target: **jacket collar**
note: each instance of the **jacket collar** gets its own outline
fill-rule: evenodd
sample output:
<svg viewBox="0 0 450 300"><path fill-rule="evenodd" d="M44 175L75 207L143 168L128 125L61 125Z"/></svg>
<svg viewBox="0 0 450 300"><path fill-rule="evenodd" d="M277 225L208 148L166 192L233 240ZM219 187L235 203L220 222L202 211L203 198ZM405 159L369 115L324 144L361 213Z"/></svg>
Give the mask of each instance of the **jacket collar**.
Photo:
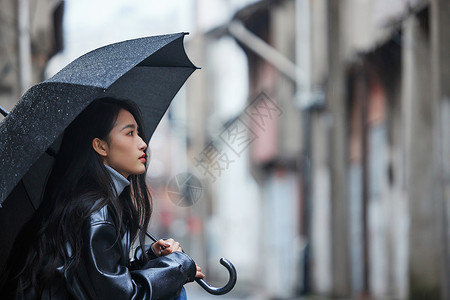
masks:
<svg viewBox="0 0 450 300"><path fill-rule="evenodd" d="M111 167L105 164L105 166L109 173L113 182L113 184L117 193L117 195L120 195L125 188L126 187L130 185L130 182L123 176L114 169Z"/></svg>

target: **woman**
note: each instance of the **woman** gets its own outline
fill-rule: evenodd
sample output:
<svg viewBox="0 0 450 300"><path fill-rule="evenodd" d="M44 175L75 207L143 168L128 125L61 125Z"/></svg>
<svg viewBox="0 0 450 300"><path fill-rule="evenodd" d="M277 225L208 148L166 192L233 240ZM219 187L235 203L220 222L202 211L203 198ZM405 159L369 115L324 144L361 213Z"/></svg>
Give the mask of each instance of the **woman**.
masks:
<svg viewBox="0 0 450 300"><path fill-rule="evenodd" d="M193 281L196 277L203 278L200 268L183 252L179 244L171 239L158 241L150 246L144 245L145 233L139 228L147 228L152 211L152 202L145 183L146 159L143 127L139 110L133 102L106 98L95 100L75 119L65 131L63 139L44 193L44 199L36 214L23 229L17 238L1 280L2 288L1 294L17 299L170 299L178 296L184 284ZM137 238L140 244L133 261L129 259L131 244Z"/></svg>

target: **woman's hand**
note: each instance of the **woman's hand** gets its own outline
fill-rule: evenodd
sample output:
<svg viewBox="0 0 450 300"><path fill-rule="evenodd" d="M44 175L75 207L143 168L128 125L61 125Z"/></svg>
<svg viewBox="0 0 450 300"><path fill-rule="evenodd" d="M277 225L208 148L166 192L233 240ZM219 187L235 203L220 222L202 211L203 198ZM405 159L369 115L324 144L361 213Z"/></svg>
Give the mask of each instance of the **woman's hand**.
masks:
<svg viewBox="0 0 450 300"><path fill-rule="evenodd" d="M171 239L164 240L160 239L152 245L152 248L154 252L157 256L165 256L173 252L180 251L178 252L183 252L182 248L181 248L179 243Z"/></svg>
<svg viewBox="0 0 450 300"><path fill-rule="evenodd" d="M201 271L200 265L199 267L196 263L196 276L194 277L201 279L203 279L205 276Z"/></svg>
<svg viewBox="0 0 450 300"><path fill-rule="evenodd" d="M171 253L176 251L183 252L183 251L179 243L171 239L163 240L161 239L154 243L153 242L152 248L154 252L157 256L165 256ZM202 279L206 276L201 272L201 268L196 263L196 273L195 277L198 278Z"/></svg>

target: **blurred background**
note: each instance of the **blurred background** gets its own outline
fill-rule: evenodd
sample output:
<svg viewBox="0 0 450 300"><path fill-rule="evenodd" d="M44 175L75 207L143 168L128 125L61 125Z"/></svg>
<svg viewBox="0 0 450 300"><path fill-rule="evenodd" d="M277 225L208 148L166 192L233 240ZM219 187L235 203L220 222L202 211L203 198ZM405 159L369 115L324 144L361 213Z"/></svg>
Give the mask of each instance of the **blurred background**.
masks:
<svg viewBox="0 0 450 300"><path fill-rule="evenodd" d="M233 262L238 272L238 283L232 292L216 299L301 299L305 298L374 299L450 299L450 96L450 2L446 0L185 0L158 1L154 0L0 0L0 105L9 111L29 87L51 76L78 56L106 44L144 36L178 32L190 32L185 41L186 50L193 63L199 66L176 97L150 143L148 182L151 187L155 209L149 230L159 237L174 237L202 268L210 284L223 285L229 277L218 261L223 256ZM187 286L190 299L215 299L193 283Z"/></svg>

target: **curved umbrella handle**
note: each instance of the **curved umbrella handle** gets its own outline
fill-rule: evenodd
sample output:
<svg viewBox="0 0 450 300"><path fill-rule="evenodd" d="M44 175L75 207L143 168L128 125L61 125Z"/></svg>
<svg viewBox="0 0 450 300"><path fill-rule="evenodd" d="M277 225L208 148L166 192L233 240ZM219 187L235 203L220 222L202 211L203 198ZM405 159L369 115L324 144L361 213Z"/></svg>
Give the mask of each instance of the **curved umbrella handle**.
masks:
<svg viewBox="0 0 450 300"><path fill-rule="evenodd" d="M227 293L232 290L236 283L237 279L237 274L236 270L234 266L230 261L225 258L220 258L220 262L229 272L229 279L228 283L224 286L220 288L217 288L212 286L207 282L203 279L198 278L194 280L201 286L201 287L209 293L215 295L222 295ZM145 234L151 239L155 242L159 240L147 231L145 231Z"/></svg>
<svg viewBox="0 0 450 300"><path fill-rule="evenodd" d="M215 295L222 295L227 293L232 290L236 283L237 279L237 274L236 270L234 266L230 261L225 258L220 258L220 262L229 272L229 278L228 282L225 286L218 288L212 286L207 282L203 279L198 278L194 280L205 290L209 293Z"/></svg>

